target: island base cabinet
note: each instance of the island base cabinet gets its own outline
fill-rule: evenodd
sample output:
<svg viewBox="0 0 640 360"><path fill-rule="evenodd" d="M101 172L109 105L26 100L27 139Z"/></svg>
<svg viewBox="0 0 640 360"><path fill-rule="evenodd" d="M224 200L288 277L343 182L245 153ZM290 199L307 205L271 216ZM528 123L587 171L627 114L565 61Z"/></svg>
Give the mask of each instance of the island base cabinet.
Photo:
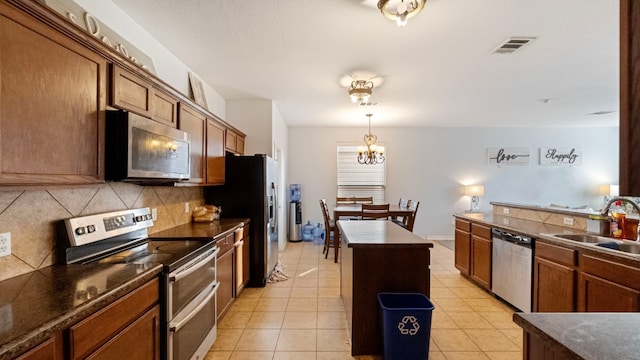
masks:
<svg viewBox="0 0 640 360"><path fill-rule="evenodd" d="M551 348L545 345L541 339L534 335L524 331L524 337L523 360L574 360L577 358L574 356L568 355L558 352Z"/></svg>

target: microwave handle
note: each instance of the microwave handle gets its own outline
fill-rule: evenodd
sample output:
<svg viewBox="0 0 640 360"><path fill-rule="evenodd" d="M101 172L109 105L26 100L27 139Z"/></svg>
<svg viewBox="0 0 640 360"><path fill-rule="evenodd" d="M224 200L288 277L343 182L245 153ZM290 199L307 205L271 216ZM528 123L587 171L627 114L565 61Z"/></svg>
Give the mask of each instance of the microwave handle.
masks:
<svg viewBox="0 0 640 360"><path fill-rule="evenodd" d="M172 282L176 282L189 275L203 266L205 266L212 258L216 257L220 250L220 248L216 246L214 251L204 259L200 260L201 259L196 259L191 263L194 265L199 262L199 266L192 266L181 272L180 272L173 276L170 276L169 281Z"/></svg>
<svg viewBox="0 0 640 360"><path fill-rule="evenodd" d="M216 293L220 284L219 282L216 282L211 291L203 301L190 313L186 317L180 321L176 323L170 323L169 328L170 326L170 331L176 332L180 330L183 326L199 313L202 308L207 305L212 298Z"/></svg>

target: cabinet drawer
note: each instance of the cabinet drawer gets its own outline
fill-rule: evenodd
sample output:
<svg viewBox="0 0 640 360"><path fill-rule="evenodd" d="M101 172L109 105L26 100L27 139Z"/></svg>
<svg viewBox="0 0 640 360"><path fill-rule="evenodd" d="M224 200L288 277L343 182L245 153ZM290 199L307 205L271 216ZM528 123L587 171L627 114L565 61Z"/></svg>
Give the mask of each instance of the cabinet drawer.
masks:
<svg viewBox="0 0 640 360"><path fill-rule="evenodd" d="M535 256L547 259L563 265L569 266L573 267L577 265L577 253L575 250L562 247L538 241L535 245Z"/></svg>
<svg viewBox="0 0 640 360"><path fill-rule="evenodd" d="M77 359L84 358L90 353L107 341L146 311L159 302L159 279L155 279L126 295L84 320L70 328L69 332L69 336L71 344L71 359Z"/></svg>
<svg viewBox="0 0 640 360"><path fill-rule="evenodd" d="M640 270L636 268L586 255L581 255L581 269L583 273L591 274L610 281L636 290L640 290Z"/></svg>
<svg viewBox="0 0 640 360"><path fill-rule="evenodd" d="M218 257L219 258L234 247L234 238L235 236L233 232L231 233L219 238L216 243L220 250Z"/></svg>
<svg viewBox="0 0 640 360"><path fill-rule="evenodd" d="M455 228L463 231L470 232L471 230L471 223L468 221L463 220L459 219L456 219L455 222Z"/></svg>
<svg viewBox="0 0 640 360"><path fill-rule="evenodd" d="M491 239L491 228L487 226L482 225L475 223L471 223L471 232L472 234L483 238L489 240Z"/></svg>
<svg viewBox="0 0 640 360"><path fill-rule="evenodd" d="M17 360L37 360L54 359L56 358L55 347L55 338L51 338L33 348L26 353L15 359Z"/></svg>

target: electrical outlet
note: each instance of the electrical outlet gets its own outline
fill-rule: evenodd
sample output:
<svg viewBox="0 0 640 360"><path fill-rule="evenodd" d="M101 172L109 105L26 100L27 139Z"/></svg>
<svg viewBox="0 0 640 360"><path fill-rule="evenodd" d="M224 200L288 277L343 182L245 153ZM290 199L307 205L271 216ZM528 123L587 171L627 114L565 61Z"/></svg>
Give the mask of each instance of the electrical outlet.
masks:
<svg viewBox="0 0 640 360"><path fill-rule="evenodd" d="M189 202L185 202L185 213L189 213L190 211L190 209Z"/></svg>
<svg viewBox="0 0 640 360"><path fill-rule="evenodd" d="M12 233L9 232L0 234L0 257L11 255L11 234Z"/></svg>
<svg viewBox="0 0 640 360"><path fill-rule="evenodd" d="M503 208L503 214L509 214L510 211L509 208Z"/></svg>
<svg viewBox="0 0 640 360"><path fill-rule="evenodd" d="M563 223L566 225L574 225L574 219L571 217L564 217L563 219Z"/></svg>
<svg viewBox="0 0 640 360"><path fill-rule="evenodd" d="M151 213L153 221L157 221L157 208L152 208L151 211Z"/></svg>

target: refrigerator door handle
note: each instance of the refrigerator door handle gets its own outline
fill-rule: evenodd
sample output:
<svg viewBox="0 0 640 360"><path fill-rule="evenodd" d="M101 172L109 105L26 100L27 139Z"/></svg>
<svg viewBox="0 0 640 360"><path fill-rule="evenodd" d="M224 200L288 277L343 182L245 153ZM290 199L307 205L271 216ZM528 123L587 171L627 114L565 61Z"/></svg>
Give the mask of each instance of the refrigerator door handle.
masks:
<svg viewBox="0 0 640 360"><path fill-rule="evenodd" d="M271 233L275 232L277 224L277 186L275 182L272 182L271 185L272 196L272 200L270 206L270 211Z"/></svg>

